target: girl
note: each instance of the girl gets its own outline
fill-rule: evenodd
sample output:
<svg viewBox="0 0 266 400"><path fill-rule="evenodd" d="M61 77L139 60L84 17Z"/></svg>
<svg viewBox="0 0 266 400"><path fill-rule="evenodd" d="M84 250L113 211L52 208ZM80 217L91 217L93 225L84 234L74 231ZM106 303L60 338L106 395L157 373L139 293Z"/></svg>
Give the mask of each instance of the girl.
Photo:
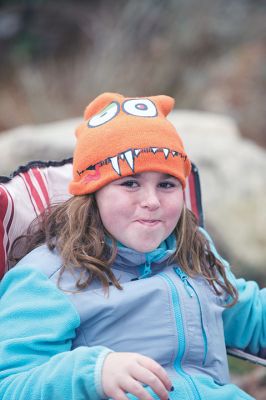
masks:
<svg viewBox="0 0 266 400"><path fill-rule="evenodd" d="M266 346L266 290L260 291L255 283L234 278L227 263L219 257L208 234L198 227L195 217L184 206L183 193L190 170L190 163L179 135L166 117L173 107L173 99L167 96L157 96L146 98L126 98L116 93L104 93L95 99L85 110L85 122L76 130L77 142L73 163L73 179L69 186L72 197L64 203L48 209L26 235L25 255L1 282L0 333L0 399L5 400L82 400L111 398L116 400L135 399L252 399L249 395L230 383L226 353L226 345L242 348L258 355Z"/></svg>

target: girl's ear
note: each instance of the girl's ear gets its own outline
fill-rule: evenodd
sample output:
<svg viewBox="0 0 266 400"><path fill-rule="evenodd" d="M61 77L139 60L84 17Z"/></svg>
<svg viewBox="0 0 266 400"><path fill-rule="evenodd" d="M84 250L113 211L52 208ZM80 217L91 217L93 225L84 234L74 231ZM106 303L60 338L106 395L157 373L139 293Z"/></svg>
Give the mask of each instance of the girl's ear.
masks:
<svg viewBox="0 0 266 400"><path fill-rule="evenodd" d="M107 92L100 95L93 100L86 108L84 112L84 120L88 119L102 110L102 109L113 101L118 100L116 101L121 102L124 97L117 93Z"/></svg>
<svg viewBox="0 0 266 400"><path fill-rule="evenodd" d="M149 98L156 104L158 110L160 110L164 116L167 116L173 109L175 102L175 101L172 97L164 95L160 95L156 96L153 96Z"/></svg>

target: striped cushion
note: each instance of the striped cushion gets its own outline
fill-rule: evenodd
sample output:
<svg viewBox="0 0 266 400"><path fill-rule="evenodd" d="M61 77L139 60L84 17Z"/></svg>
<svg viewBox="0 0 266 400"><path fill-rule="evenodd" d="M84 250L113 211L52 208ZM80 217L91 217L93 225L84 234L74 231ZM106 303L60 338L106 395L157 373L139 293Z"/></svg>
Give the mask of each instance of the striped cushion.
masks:
<svg viewBox="0 0 266 400"><path fill-rule="evenodd" d="M70 196L67 191L68 182L70 181L72 172L72 160L68 159L61 162L33 162L19 169L13 173L11 178L4 177L0 177L0 279L10 266L7 262L7 255L14 240L25 231L34 218L38 215L45 209L47 205L62 201ZM188 179L188 184L185 191L185 199L187 207L191 209L199 220L200 224L203 225L199 177L197 168L192 164L192 173Z"/></svg>
<svg viewBox="0 0 266 400"><path fill-rule="evenodd" d="M12 178L0 177L0 278L8 268L7 255L14 240L25 231L34 218L38 215L51 203L56 203L61 201L70 196L67 191L67 186L71 176L72 170L71 160L66 160L61 163L49 163L37 162L31 163L24 167L22 167L12 175Z"/></svg>
<svg viewBox="0 0 266 400"><path fill-rule="evenodd" d="M187 208L191 210L197 218L200 226L204 226L203 212L201 196L201 190L199 177L199 173L197 167L192 162L192 171L188 178L187 179L187 184L185 190L185 201Z"/></svg>

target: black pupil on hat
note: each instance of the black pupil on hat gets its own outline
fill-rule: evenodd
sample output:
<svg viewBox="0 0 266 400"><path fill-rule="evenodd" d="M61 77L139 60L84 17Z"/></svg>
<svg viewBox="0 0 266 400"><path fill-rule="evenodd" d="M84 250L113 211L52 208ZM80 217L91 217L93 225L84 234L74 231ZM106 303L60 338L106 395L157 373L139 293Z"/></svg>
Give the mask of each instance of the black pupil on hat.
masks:
<svg viewBox="0 0 266 400"><path fill-rule="evenodd" d="M147 110L148 109L147 105L146 105L142 103L137 103L135 107L140 110Z"/></svg>

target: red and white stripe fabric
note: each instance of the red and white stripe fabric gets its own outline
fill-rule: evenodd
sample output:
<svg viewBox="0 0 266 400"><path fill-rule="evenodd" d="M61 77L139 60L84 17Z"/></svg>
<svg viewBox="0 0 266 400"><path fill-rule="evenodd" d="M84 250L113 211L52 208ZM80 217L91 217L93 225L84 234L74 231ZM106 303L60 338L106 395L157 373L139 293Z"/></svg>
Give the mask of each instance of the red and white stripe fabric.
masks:
<svg viewBox="0 0 266 400"><path fill-rule="evenodd" d="M6 256L8 251L10 247L10 238L9 240L10 229L14 216L14 202L9 192L6 188L1 185L0 188L0 222L1 220L0 227L0 270L2 275L6 268Z"/></svg>
<svg viewBox="0 0 266 400"><path fill-rule="evenodd" d="M14 240L25 231L34 218L40 214L48 205L60 202L69 197L67 187L72 175L72 165L70 161L58 163L56 165L49 165L50 163L45 163L39 162L39 166L31 165L19 169L24 172L16 173L12 179L5 183L0 183L0 279L9 268L7 261L7 255ZM201 210L200 191L197 169L193 166L191 175L188 179L188 183L185 192L185 199L187 207L192 210L201 223L202 214Z"/></svg>
<svg viewBox="0 0 266 400"><path fill-rule="evenodd" d="M185 198L186 207L192 211L197 218L198 220L200 225L203 226L203 218L202 211L201 196L200 185L197 167L193 164L192 167L192 171L188 178L187 179L187 183L184 194Z"/></svg>
<svg viewBox="0 0 266 400"><path fill-rule="evenodd" d="M60 166L51 166L43 168L35 167L29 169L14 176L9 182L0 184L0 277L2 277L8 268L7 255L14 240L25 231L34 218L42 212L50 203L54 203L62 201L68 197L67 186L71 177L72 169L72 165L68 163Z"/></svg>
<svg viewBox="0 0 266 400"><path fill-rule="evenodd" d="M37 168L33 168L28 171L19 175L23 181L36 216L42 212L50 203L49 199L48 188L47 189L48 184L45 176L44 171L41 171Z"/></svg>

